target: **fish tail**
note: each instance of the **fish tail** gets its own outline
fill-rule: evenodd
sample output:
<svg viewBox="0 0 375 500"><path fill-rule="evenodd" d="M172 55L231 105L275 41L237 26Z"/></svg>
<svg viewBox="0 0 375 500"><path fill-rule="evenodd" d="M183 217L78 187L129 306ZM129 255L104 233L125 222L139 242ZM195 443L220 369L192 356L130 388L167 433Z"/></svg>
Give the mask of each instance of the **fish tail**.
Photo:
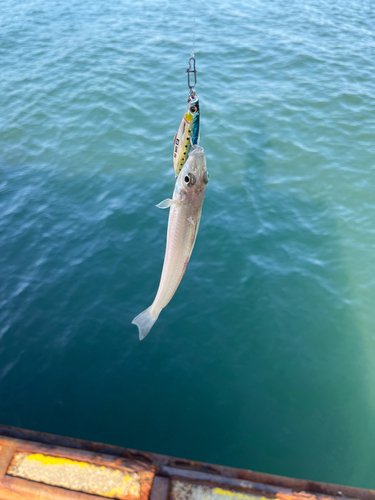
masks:
<svg viewBox="0 0 375 500"><path fill-rule="evenodd" d="M151 312L151 306L145 310L138 315L133 319L132 324L138 325L139 333L139 339L142 340L146 337L151 329L158 318L159 314L155 316Z"/></svg>

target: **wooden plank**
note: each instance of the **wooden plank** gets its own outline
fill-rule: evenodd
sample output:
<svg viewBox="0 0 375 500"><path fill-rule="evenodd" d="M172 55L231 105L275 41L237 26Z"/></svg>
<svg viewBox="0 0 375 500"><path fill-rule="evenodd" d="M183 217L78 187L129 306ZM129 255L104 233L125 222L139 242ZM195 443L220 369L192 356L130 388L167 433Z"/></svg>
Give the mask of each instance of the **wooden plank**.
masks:
<svg viewBox="0 0 375 500"><path fill-rule="evenodd" d="M13 499L23 498L40 500L49 499L75 499L90 500L108 498L123 500L149 500L156 467L138 461L80 450L57 446L41 444L10 438L1 438L0 443L0 498Z"/></svg>

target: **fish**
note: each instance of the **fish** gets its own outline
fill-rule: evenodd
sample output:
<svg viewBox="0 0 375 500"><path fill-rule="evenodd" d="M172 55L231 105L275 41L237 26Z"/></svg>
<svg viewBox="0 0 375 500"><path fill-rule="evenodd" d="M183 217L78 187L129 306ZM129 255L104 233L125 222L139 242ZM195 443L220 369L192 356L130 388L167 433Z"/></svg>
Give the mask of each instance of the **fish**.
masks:
<svg viewBox="0 0 375 500"><path fill-rule="evenodd" d="M157 320L161 312L168 304L174 295L184 275L195 243L200 222L206 186L209 179L206 163L206 158L203 148L199 146L194 146L191 151L176 181L172 199L165 200L155 206L163 209L170 208L168 223L167 238L165 255L159 287L153 303L149 307L134 318L132 324L137 325L139 332L139 339L143 341Z"/></svg>
<svg viewBox="0 0 375 500"><path fill-rule="evenodd" d="M188 105L178 130L174 137L173 144L174 142L173 157L173 165L176 177L178 176L187 159L192 146L199 144L200 111L200 110L198 97L195 93L190 95L188 101Z"/></svg>

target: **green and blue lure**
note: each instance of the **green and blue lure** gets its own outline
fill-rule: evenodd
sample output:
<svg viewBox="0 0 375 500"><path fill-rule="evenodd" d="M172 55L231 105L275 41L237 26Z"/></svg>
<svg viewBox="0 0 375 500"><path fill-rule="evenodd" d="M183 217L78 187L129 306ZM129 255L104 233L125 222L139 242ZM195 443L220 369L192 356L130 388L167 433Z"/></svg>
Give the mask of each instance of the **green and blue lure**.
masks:
<svg viewBox="0 0 375 500"><path fill-rule="evenodd" d="M186 71L188 74L188 84L190 91L188 101L188 105L177 132L174 137L173 161L173 165L176 176L178 176L182 169L188 157L189 152L194 146L199 145L200 112L199 99L195 92L196 77L195 58L191 57L189 60L189 67ZM194 73L194 84L190 86L190 73ZM190 67L193 62L193 68Z"/></svg>
<svg viewBox="0 0 375 500"><path fill-rule="evenodd" d="M193 97L189 96L188 105L178 130L174 138L173 163L175 174L178 176L182 169L186 161L192 146L199 144L199 131L200 119L199 100L196 95Z"/></svg>

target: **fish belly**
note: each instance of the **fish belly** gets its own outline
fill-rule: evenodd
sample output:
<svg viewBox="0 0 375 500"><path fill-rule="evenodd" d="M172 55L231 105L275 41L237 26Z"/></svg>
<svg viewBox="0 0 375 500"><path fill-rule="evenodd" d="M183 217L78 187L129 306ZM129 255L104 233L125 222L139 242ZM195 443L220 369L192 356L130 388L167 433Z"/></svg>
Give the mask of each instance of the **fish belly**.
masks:
<svg viewBox="0 0 375 500"><path fill-rule="evenodd" d="M199 225L202 207L196 208L190 206L178 205L180 206L172 205L170 210L168 226L166 250L162 273L158 291L151 308L157 315L170 302L178 287L184 274L193 249Z"/></svg>

